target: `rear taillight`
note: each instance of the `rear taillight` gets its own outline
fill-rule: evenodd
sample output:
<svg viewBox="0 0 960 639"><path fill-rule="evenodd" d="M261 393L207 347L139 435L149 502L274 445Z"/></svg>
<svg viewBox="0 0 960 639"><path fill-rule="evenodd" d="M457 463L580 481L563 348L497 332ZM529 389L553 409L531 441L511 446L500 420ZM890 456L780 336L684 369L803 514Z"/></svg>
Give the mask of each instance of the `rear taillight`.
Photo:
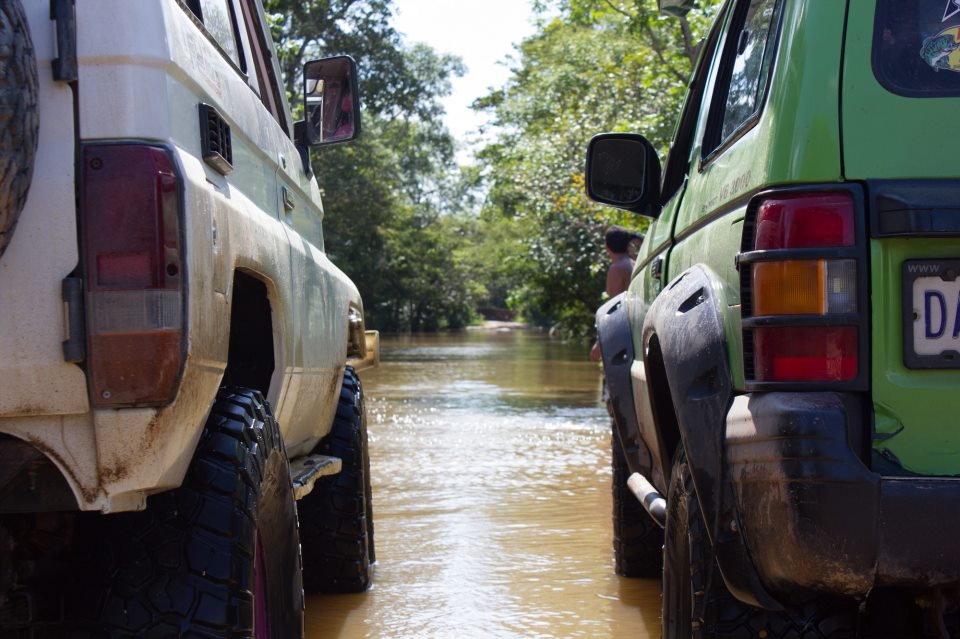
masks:
<svg viewBox="0 0 960 639"><path fill-rule="evenodd" d="M88 326L88 373L93 401L100 406L163 404L171 400L175 394L183 361L183 267L180 234L180 181L169 154L162 148L144 145L86 145L83 150L82 185L82 219Z"/></svg>
<svg viewBox="0 0 960 639"><path fill-rule="evenodd" d="M759 197L752 203L745 226L744 245L740 260L746 382L751 383L790 382L852 382L861 372L861 348L859 310L859 248L857 240L858 206L851 190L823 192L773 192Z"/></svg>

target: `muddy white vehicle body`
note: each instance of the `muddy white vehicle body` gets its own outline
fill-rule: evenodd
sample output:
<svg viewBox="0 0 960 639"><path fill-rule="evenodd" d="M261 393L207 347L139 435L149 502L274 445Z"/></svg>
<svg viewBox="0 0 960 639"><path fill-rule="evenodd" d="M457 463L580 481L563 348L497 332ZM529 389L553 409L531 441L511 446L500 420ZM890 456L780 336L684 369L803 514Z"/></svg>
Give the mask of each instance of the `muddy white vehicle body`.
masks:
<svg viewBox="0 0 960 639"><path fill-rule="evenodd" d="M39 135L29 194L0 262L0 465L0 514L57 510L117 512L144 510L149 496L181 486L220 386L227 383L260 391L272 407L293 469L331 430L347 366L376 360L375 336L364 331L362 303L356 287L324 254L321 198L304 143L297 143L260 0L53 0L22 2L36 58ZM132 210L152 207L143 223L127 223ZM313 485L298 486L298 498Z"/></svg>

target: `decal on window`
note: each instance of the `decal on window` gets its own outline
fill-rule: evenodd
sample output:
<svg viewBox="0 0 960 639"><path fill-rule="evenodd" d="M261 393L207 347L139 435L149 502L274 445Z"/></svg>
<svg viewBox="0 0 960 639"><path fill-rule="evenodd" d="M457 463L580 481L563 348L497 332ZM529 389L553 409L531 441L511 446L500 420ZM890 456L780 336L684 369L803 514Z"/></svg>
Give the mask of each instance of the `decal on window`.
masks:
<svg viewBox="0 0 960 639"><path fill-rule="evenodd" d="M936 71L943 69L954 71L960 71L960 31L960 27L950 27L924 40L920 53L921 57Z"/></svg>
<svg viewBox="0 0 960 639"><path fill-rule="evenodd" d="M947 5L941 22L945 22L947 20L960 13L960 0L947 0Z"/></svg>
<svg viewBox="0 0 960 639"><path fill-rule="evenodd" d="M960 95L960 0L875 0L877 7L873 48L873 67L875 75L882 85L896 94L913 97L943 97Z"/></svg>

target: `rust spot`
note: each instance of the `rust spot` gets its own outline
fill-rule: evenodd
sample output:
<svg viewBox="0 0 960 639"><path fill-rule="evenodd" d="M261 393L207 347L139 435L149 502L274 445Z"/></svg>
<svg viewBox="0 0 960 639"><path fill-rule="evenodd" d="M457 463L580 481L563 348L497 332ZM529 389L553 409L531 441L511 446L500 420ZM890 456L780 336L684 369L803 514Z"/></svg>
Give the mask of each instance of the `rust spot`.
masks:
<svg viewBox="0 0 960 639"><path fill-rule="evenodd" d="M109 468L101 468L98 473L98 479L101 485L120 481L126 478L130 472L130 468L128 463L121 463Z"/></svg>
<svg viewBox="0 0 960 639"><path fill-rule="evenodd" d="M150 421L146 430L146 441L144 442L145 446L149 448L158 438L160 434L160 423L161 421L160 417L161 411L156 411Z"/></svg>
<svg viewBox="0 0 960 639"><path fill-rule="evenodd" d="M8 414L8 416L32 416L45 415L50 412L48 408L30 404L25 404L14 407Z"/></svg>

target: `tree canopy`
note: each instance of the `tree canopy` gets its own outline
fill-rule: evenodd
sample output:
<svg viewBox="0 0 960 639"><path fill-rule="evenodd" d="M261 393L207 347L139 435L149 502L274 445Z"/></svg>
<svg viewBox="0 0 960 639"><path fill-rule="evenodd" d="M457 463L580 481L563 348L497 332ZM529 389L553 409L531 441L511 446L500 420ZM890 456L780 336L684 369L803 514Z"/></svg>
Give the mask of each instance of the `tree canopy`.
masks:
<svg viewBox="0 0 960 639"><path fill-rule="evenodd" d="M393 0L266 0L288 91L296 103L301 65L309 59L347 52L359 61L364 135L352 144L324 148L312 158L324 194L326 247L332 259L356 282L364 298L369 324L385 330L426 330L461 326L475 318L480 307L510 307L528 321L557 328L570 335L587 335L603 288L605 265L602 238L604 228L614 222L643 231L647 220L589 203L583 194L583 166L586 144L593 135L607 131L638 131L666 151L701 38L721 0L704 0L684 18L661 18L654 0L533 0L541 19L536 33L518 45L509 81L478 100L473 107L490 115L495 137L477 152L476 165L462 168L455 161L456 142L442 124L442 98L450 92L451 80L465 71L460 60L420 44L406 44L392 25Z"/></svg>
<svg viewBox="0 0 960 639"><path fill-rule="evenodd" d="M460 172L454 160L455 142L443 126L441 98L450 92L450 79L464 72L460 60L422 45L406 45L392 25L392 0L266 0L265 7L272 25L288 92L296 103L303 63L311 59L346 53L358 59L364 127L362 137L349 144L326 147L312 153L313 167L323 192L325 244L331 259L353 279L363 296L368 325L386 330L432 330L463 325L473 317L472 283L454 257L461 242L456 219L443 213L456 209L449 204L456 199Z"/></svg>
<svg viewBox="0 0 960 639"><path fill-rule="evenodd" d="M513 293L512 302L527 316L540 318L571 334L588 333L603 289L605 264L602 235L605 227L614 222L643 231L647 220L588 202L583 193L583 167L586 144L594 134L612 131L640 131L658 147L666 151L697 52L696 38L706 30L719 2L706 0L686 18L662 18L658 14L654 0L541 0L538 5L542 13L552 12L557 16L519 46L519 60L507 85L478 101L475 106L492 114L500 132L496 141L482 150L480 156L490 188L488 216L509 225L523 221L528 276Z"/></svg>

